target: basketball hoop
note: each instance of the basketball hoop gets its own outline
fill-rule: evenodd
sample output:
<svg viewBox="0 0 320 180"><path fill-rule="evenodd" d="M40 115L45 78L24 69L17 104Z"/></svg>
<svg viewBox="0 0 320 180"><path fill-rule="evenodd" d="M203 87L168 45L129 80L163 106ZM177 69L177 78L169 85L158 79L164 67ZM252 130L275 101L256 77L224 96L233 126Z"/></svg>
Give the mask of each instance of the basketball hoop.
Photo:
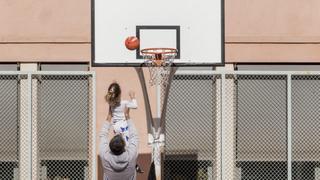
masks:
<svg viewBox="0 0 320 180"><path fill-rule="evenodd" d="M141 53L144 59L145 60L143 64L144 64L148 67L150 74L150 82L149 80L150 85L163 85L167 83L168 83L170 73L170 69L177 54L177 49L171 48L147 48L141 50Z"/></svg>

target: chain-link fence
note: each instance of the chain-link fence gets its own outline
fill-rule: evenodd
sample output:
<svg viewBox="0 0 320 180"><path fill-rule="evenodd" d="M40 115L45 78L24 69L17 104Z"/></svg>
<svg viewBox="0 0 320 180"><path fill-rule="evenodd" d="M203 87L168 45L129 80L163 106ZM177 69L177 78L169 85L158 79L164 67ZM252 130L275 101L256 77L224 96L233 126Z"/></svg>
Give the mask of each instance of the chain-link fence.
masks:
<svg viewBox="0 0 320 180"><path fill-rule="evenodd" d="M19 150L20 140L19 136L20 132L19 119L19 90L19 75L0 75L0 137L0 179L18 179L18 175L20 166L19 159Z"/></svg>
<svg viewBox="0 0 320 180"><path fill-rule="evenodd" d="M172 82L168 98L165 129L166 141L164 155L164 164L163 173L164 179L192 179L196 178L201 179L206 179L214 174L216 161L216 130L216 92L215 94L217 76L211 75L200 76L198 75L175 75Z"/></svg>
<svg viewBox="0 0 320 180"><path fill-rule="evenodd" d="M277 180L283 180L287 179L287 94L287 81L286 76L270 75L235 75L234 80L236 91L236 95L234 96L236 104L235 123L235 159L234 157L238 177L233 179L245 179L268 180L272 179ZM226 143L229 145L232 143Z"/></svg>
<svg viewBox="0 0 320 180"><path fill-rule="evenodd" d="M316 180L320 179L320 90L320 75L293 75L292 78L292 171L292 179L297 180L303 179L306 180Z"/></svg>
<svg viewBox="0 0 320 180"><path fill-rule="evenodd" d="M95 168L94 145L94 98L94 78L92 74L88 73L80 73L61 75L51 72L47 74L43 73L26 74L9 72L10 75L0 75L0 97L1 101L0 110L0 116L1 120L0 141L2 145L0 148L0 179L12 179L19 180L38 179L45 180L62 179L67 180L84 179L94 179Z"/></svg>
<svg viewBox="0 0 320 180"><path fill-rule="evenodd" d="M33 107L37 112L37 124L34 124L33 129L37 129L37 133L32 140L37 141L37 146L33 146L33 152L37 152L37 166L40 171L39 176L43 179L65 178L66 179L89 179L89 154L92 144L89 144L89 131L90 123L89 114L90 109L89 96L89 77L84 75L39 75L34 77L34 84L33 89L36 89L36 98L33 102Z"/></svg>
<svg viewBox="0 0 320 180"><path fill-rule="evenodd" d="M169 92L165 128L166 141L163 156L163 167L164 179L181 179L246 180L315 180L320 179L320 90L320 75L301 75L291 72L238 72L228 73L185 71L181 71L174 76Z"/></svg>

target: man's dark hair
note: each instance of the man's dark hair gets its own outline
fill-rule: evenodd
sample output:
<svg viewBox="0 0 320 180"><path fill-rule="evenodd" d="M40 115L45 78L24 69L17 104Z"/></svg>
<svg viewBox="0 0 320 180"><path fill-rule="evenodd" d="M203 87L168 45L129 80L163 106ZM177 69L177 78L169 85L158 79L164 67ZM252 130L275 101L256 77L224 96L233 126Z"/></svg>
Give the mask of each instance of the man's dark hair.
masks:
<svg viewBox="0 0 320 180"><path fill-rule="evenodd" d="M121 137L123 136L119 134L117 135L116 135L110 140L109 147L112 153L116 155L121 155L125 150L125 140Z"/></svg>

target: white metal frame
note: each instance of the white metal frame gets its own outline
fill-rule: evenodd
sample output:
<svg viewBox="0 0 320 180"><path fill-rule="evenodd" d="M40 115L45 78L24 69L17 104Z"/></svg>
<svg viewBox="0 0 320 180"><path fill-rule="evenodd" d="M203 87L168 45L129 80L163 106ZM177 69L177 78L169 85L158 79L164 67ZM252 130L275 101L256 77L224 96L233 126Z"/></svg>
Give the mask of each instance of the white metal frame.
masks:
<svg viewBox="0 0 320 180"><path fill-rule="evenodd" d="M93 100L92 103L92 116L93 120L92 127L93 132L92 146L93 144L92 151L92 179L95 180L97 179L97 175L96 174L97 170L97 166L96 149L96 76L95 72L92 72L92 78L93 82L92 87L93 94L92 95Z"/></svg>
<svg viewBox="0 0 320 180"><path fill-rule="evenodd" d="M32 179L32 143L33 145L32 140L32 76L29 72L27 76L28 88L28 122L29 126L28 130L29 130L28 134L29 142L30 142L28 152L29 150L29 162L30 168L29 166L30 171L29 178Z"/></svg>
<svg viewBox="0 0 320 180"><path fill-rule="evenodd" d="M226 143L225 139L226 125L225 121L226 115L226 94L225 90L226 84L226 80L225 75L222 75L221 80L221 124L220 130L221 128L221 150L220 154L221 160L221 179L224 180L225 178L225 172L227 172L226 167L225 160L225 151Z"/></svg>
<svg viewBox="0 0 320 180"><path fill-rule="evenodd" d="M28 141L32 142L32 79L32 75L91 75L92 77L92 92L93 90L92 98L93 96L92 103L92 119L93 117L92 125L92 129L93 133L92 138L92 167L91 165L92 171L92 180L96 180L97 178L96 171L97 173L97 168L96 147L96 76L95 72L91 71L0 71L0 75L27 75L28 95ZM28 161L29 167L27 168L31 171L28 172L28 176L30 180L32 179L32 144L33 143L30 143L28 149L29 157Z"/></svg>
<svg viewBox="0 0 320 180"><path fill-rule="evenodd" d="M288 74L287 77L287 143L288 141L287 146L288 167L288 180L291 180L292 178L292 124L291 107L291 91L292 85L291 87L292 78L291 80L292 74Z"/></svg>

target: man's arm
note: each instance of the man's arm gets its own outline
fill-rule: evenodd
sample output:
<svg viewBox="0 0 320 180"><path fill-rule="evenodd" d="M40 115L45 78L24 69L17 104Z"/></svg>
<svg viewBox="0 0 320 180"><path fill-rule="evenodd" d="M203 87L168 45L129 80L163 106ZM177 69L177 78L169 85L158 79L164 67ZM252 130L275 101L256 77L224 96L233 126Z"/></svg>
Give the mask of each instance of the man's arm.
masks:
<svg viewBox="0 0 320 180"><path fill-rule="evenodd" d="M100 136L99 152L100 157L103 157L104 154L110 151L109 145L108 134L109 130L111 125L109 121L105 121L103 124L103 125L100 131L99 138Z"/></svg>
<svg viewBox="0 0 320 180"><path fill-rule="evenodd" d="M128 150L130 158L136 158L138 154L139 139L137 131L135 126L133 122L131 121L133 120L128 120L129 134L129 145L127 150Z"/></svg>

